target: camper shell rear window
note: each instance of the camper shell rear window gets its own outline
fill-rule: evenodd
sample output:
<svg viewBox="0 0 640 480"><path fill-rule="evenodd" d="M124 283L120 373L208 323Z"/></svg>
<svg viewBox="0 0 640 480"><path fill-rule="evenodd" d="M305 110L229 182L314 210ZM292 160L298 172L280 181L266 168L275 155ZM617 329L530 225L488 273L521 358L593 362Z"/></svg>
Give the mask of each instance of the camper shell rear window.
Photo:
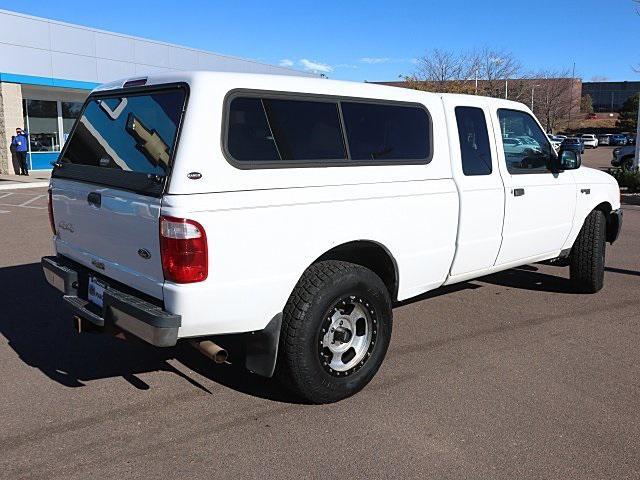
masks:
<svg viewBox="0 0 640 480"><path fill-rule="evenodd" d="M167 85L136 88L128 88L93 94L87 99L56 164L52 173L52 177L72 179L120 188L151 196L161 196L171 170L188 95L188 87L183 83Z"/></svg>

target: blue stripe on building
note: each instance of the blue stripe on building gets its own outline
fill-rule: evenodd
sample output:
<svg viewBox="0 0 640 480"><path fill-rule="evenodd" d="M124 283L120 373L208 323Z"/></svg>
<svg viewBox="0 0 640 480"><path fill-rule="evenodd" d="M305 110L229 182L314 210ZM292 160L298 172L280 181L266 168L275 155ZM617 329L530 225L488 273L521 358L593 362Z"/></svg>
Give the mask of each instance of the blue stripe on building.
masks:
<svg viewBox="0 0 640 480"><path fill-rule="evenodd" d="M46 86L64 88L70 88L86 90L92 90L100 84L98 83L63 79L48 77L44 77L0 72L0 82L18 83L21 84Z"/></svg>

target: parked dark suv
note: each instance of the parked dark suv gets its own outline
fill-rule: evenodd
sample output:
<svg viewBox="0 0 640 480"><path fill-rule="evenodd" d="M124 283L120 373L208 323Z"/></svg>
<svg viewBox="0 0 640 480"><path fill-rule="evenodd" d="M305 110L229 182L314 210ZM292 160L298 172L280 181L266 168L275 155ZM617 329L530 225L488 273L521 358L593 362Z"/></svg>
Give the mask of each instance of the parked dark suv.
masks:
<svg viewBox="0 0 640 480"><path fill-rule="evenodd" d="M615 134L611 136L610 145L618 146L622 146L627 145L628 139L627 141L627 136L624 134Z"/></svg>
<svg viewBox="0 0 640 480"><path fill-rule="evenodd" d="M562 150L571 150L581 154L585 153L584 152L585 148L584 144L582 140L578 138L567 138L562 141L560 148Z"/></svg>

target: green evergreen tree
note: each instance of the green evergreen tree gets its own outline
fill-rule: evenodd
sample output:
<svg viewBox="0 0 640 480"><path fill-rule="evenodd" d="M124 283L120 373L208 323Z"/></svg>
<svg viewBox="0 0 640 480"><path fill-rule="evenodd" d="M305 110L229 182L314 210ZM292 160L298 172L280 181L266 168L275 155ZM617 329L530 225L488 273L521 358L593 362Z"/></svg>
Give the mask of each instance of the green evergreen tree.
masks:
<svg viewBox="0 0 640 480"><path fill-rule="evenodd" d="M584 113L593 113L593 105L592 98L589 94L585 94L587 95L582 96L580 106L580 111Z"/></svg>
<svg viewBox="0 0 640 480"><path fill-rule="evenodd" d="M619 111L619 117L616 123L616 127L622 130L622 131L635 132L637 128L637 120L639 104L639 94L635 94L626 100Z"/></svg>

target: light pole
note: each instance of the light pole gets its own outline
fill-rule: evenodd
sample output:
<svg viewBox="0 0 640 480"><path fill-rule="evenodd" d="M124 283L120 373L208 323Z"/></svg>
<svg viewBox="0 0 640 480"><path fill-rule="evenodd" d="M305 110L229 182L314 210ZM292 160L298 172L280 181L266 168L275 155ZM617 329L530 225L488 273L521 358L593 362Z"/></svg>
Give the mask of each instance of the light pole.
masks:
<svg viewBox="0 0 640 480"><path fill-rule="evenodd" d="M531 93L531 109L533 112L534 108L534 94L535 88L541 86L538 84L536 84L532 86Z"/></svg>
<svg viewBox="0 0 640 480"><path fill-rule="evenodd" d="M637 171L639 166L640 156L640 147L639 143L640 139L640 91L638 94L639 100L639 104L637 120L636 136L635 149L635 154L632 165L632 170Z"/></svg>
<svg viewBox="0 0 640 480"><path fill-rule="evenodd" d="M478 93L478 68L476 65L475 72L475 95L479 94Z"/></svg>

